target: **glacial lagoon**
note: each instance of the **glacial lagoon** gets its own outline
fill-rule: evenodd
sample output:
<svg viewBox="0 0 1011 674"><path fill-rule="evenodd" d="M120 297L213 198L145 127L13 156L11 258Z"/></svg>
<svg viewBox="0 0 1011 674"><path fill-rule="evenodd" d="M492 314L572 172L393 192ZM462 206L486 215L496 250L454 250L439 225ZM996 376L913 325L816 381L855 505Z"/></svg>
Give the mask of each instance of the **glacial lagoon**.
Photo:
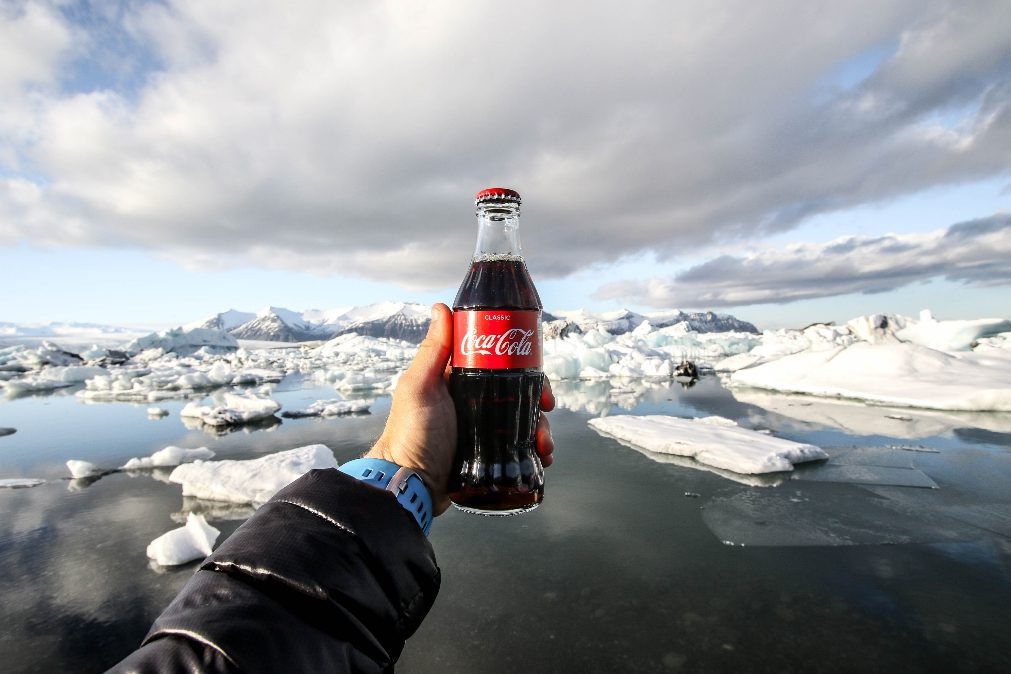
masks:
<svg viewBox="0 0 1011 674"><path fill-rule="evenodd" d="M690 389L673 382L609 381L556 383L560 408L550 415L557 448L544 504L532 513L510 518L484 518L452 511L435 521L431 537L443 574L443 589L429 617L405 649L397 668L404 672L626 671L631 672L712 671L1010 671L1011 653L1011 414L931 413L871 406L860 403L724 389L716 377L705 377ZM255 457L308 444L324 443L342 463L365 450L382 429L390 399L379 395L368 415L278 420L219 433L184 426L178 417L184 401L160 401L168 416L149 419L146 404L114 403L85 404L68 388L51 394L0 401L0 426L18 431L0 438L0 477L45 480L34 487L0 489L0 659L6 671L103 671L136 646L155 617L198 566L154 567L144 554L147 543L198 511L226 537L249 515L249 508L182 498L179 485L166 483L167 471L115 472L97 479L67 480L66 459L81 459L109 468L169 446L211 448L218 459ZM820 446L831 459L763 477L738 476L675 457L651 454L595 433L586 421L604 414L665 414L683 417L721 415L749 428ZM287 408L302 407L335 392L291 374L271 394Z"/></svg>

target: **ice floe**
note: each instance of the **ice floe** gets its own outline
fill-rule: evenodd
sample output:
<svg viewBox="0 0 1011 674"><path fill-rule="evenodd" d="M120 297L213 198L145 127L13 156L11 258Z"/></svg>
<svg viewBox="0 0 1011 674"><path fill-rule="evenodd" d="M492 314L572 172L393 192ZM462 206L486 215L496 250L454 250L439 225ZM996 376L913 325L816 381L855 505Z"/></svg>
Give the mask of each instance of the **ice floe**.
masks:
<svg viewBox="0 0 1011 674"><path fill-rule="evenodd" d="M190 513L184 526L170 531L153 540L147 547L147 556L156 563L162 566L172 566L184 564L210 555L221 531L208 524L202 515Z"/></svg>
<svg viewBox="0 0 1011 674"><path fill-rule="evenodd" d="M0 488L31 488L45 483L45 479L29 478L4 478L0 480Z"/></svg>
<svg viewBox="0 0 1011 674"><path fill-rule="evenodd" d="M375 400L371 399L345 400L341 399L328 399L326 400L317 400L306 408L285 410L282 414L283 417L290 418L314 417L321 416L326 417L353 414L367 413Z"/></svg>
<svg viewBox="0 0 1011 674"><path fill-rule="evenodd" d="M319 443L272 454L257 459L196 462L179 466L170 475L170 481L182 485L183 495L207 500L240 503L262 504L283 487L310 470L320 468L336 468L338 464L329 448Z"/></svg>
<svg viewBox="0 0 1011 674"><path fill-rule="evenodd" d="M172 467L199 460L212 459L216 453L206 447L190 448L183 448L175 446L168 446L154 453L148 457L136 457L130 459L121 467L125 470L138 470L162 467Z"/></svg>
<svg viewBox="0 0 1011 674"><path fill-rule="evenodd" d="M195 402L188 403L180 412L180 416L197 419L203 424L214 427L240 425L272 417L281 407L280 403L268 398L262 398L251 395L243 395L227 392L220 395L220 403L207 405L202 405Z"/></svg>
<svg viewBox="0 0 1011 674"><path fill-rule="evenodd" d="M791 471L796 463L825 459L829 456L819 447L778 438L740 427L731 420L720 417L710 417L698 419L683 419L664 415L633 416L622 415L592 419L588 423L598 432L653 452L689 457L703 464L741 474L758 474Z"/></svg>

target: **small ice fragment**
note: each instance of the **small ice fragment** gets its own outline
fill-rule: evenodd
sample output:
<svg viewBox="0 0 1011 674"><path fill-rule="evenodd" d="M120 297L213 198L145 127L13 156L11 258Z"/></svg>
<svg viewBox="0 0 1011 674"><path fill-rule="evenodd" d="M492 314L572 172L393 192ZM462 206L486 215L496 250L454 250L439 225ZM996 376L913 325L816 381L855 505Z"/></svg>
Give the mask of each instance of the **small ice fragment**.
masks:
<svg viewBox="0 0 1011 674"><path fill-rule="evenodd" d="M690 498L700 498L700 494L693 492L686 492L685 491L684 496Z"/></svg>
<svg viewBox="0 0 1011 674"><path fill-rule="evenodd" d="M204 460L212 458L216 454L205 446L193 449L182 448L174 446L169 446L156 452L149 457L132 458L125 463L122 468L128 470L148 469L158 467L172 467L198 460Z"/></svg>
<svg viewBox="0 0 1011 674"><path fill-rule="evenodd" d="M169 414L168 410L161 408L155 407L151 407L147 409L147 413L149 417L155 417L155 418L167 416Z"/></svg>
<svg viewBox="0 0 1011 674"><path fill-rule="evenodd" d="M28 488L37 486L42 484L46 481L44 479L28 478L8 478L6 479L0 479L0 488Z"/></svg>
<svg viewBox="0 0 1011 674"><path fill-rule="evenodd" d="M89 462L81 460L68 460L66 463L72 477L76 479L91 476L97 473L102 472L95 465Z"/></svg>
<svg viewBox="0 0 1011 674"><path fill-rule="evenodd" d="M205 557L211 553L220 531L207 524L205 518L201 515L190 513L184 526L170 531L152 541L147 547L147 556L158 564L164 566L170 566L184 564L191 561Z"/></svg>
<svg viewBox="0 0 1011 674"><path fill-rule="evenodd" d="M374 401L370 399L348 400L330 399L328 400L317 400L305 409L287 410L280 415L287 418L297 418L317 416L324 417L366 413Z"/></svg>

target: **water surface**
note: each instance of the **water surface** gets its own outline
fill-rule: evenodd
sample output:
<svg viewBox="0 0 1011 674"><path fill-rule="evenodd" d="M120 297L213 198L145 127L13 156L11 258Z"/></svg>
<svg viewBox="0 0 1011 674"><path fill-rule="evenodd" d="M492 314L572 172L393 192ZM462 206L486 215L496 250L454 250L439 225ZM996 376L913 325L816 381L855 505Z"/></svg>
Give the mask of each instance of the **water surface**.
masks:
<svg viewBox="0 0 1011 674"><path fill-rule="evenodd" d="M485 518L451 511L434 522L431 538L443 573L443 589L431 614L403 652L398 672L624 671L1011 671L1011 469L1011 423L999 416L936 417L804 399L757 403L736 400L711 377L689 390L675 384L617 387L603 383L555 385L564 408L551 414L557 449L542 507L512 518ZM177 413L183 402L164 402L170 416L150 421L144 407L122 403L85 405L67 394L0 402L0 426L19 430L0 439L0 477L36 477L50 480L36 488L0 490L0 660L7 671L102 671L136 646L151 622L196 569L196 564L169 570L150 567L144 551L148 541L175 526L190 509L201 510L226 537L248 512L185 500L163 474L111 474L91 483L66 480L65 460L73 457L112 467L167 446L209 446L222 458L248 458L313 442L325 442L342 462L365 450L380 431L390 402L378 398L371 415L327 420L303 419L218 436L182 426ZM695 465L664 462L594 433L585 423L592 415L633 412L699 416L716 414L787 437L824 446L833 458L826 463L752 485ZM275 391L275 399L293 408L334 394L293 377ZM828 466L882 477L877 485L825 480ZM896 485L914 472L927 476L938 488Z"/></svg>

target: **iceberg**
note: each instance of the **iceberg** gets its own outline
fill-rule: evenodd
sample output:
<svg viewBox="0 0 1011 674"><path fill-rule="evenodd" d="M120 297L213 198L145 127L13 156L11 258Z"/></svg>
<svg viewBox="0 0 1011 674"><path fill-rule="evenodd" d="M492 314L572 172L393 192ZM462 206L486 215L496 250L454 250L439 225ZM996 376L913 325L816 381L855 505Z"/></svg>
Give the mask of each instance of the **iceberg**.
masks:
<svg viewBox="0 0 1011 674"><path fill-rule="evenodd" d="M125 470L133 470L150 469L158 467L172 467L195 461L213 458L215 453L206 447L201 447L193 449L182 448L175 446L169 446L154 453L150 457L130 458L121 468Z"/></svg>
<svg viewBox="0 0 1011 674"><path fill-rule="evenodd" d="M212 427L239 425L272 417L282 406L272 399L253 396L247 396L231 393L225 393L221 396L222 404L204 406L194 402L188 403L180 412L180 416L197 419L204 424Z"/></svg>
<svg viewBox="0 0 1011 674"><path fill-rule="evenodd" d="M191 329L176 328L154 333L133 340L124 346L123 350L130 354L136 354L147 349L160 349L165 352L172 352L181 355L190 355L201 349L209 349L213 352L232 351L238 349L238 343L233 336L222 330L210 328L195 328Z"/></svg>
<svg viewBox="0 0 1011 674"><path fill-rule="evenodd" d="M146 551L148 557L161 566L175 566L206 557L211 554L213 546L221 532L208 524L202 515L190 513L184 526L170 531L158 537L149 544Z"/></svg>
<svg viewBox="0 0 1011 674"><path fill-rule="evenodd" d="M1006 332L1011 332L1011 320L992 318L969 320L957 320L937 321L928 309L921 312L919 322L913 322L894 333L898 339L941 351L953 352L970 350L980 339L994 336Z"/></svg>
<svg viewBox="0 0 1011 674"><path fill-rule="evenodd" d="M741 474L759 474L792 471L796 463L825 459L829 456L820 448L813 445L790 441L743 428L731 420L720 417L710 417L698 419L683 419L664 415L622 416L591 419L588 424L600 433L654 452L689 457L703 464Z"/></svg>
<svg viewBox="0 0 1011 674"><path fill-rule="evenodd" d="M181 465L170 474L169 481L182 485L183 495L208 500L260 505L268 500L280 489L310 470L320 468L336 468L338 464L329 448L321 443L271 454L254 460L233 460L198 462Z"/></svg>
<svg viewBox="0 0 1011 674"><path fill-rule="evenodd" d="M826 350L808 350L733 373L728 380L731 387L748 387L808 395L860 399L885 405L958 411L1011 411L1011 370L987 367L971 360L911 343L872 344L865 341Z"/></svg>

